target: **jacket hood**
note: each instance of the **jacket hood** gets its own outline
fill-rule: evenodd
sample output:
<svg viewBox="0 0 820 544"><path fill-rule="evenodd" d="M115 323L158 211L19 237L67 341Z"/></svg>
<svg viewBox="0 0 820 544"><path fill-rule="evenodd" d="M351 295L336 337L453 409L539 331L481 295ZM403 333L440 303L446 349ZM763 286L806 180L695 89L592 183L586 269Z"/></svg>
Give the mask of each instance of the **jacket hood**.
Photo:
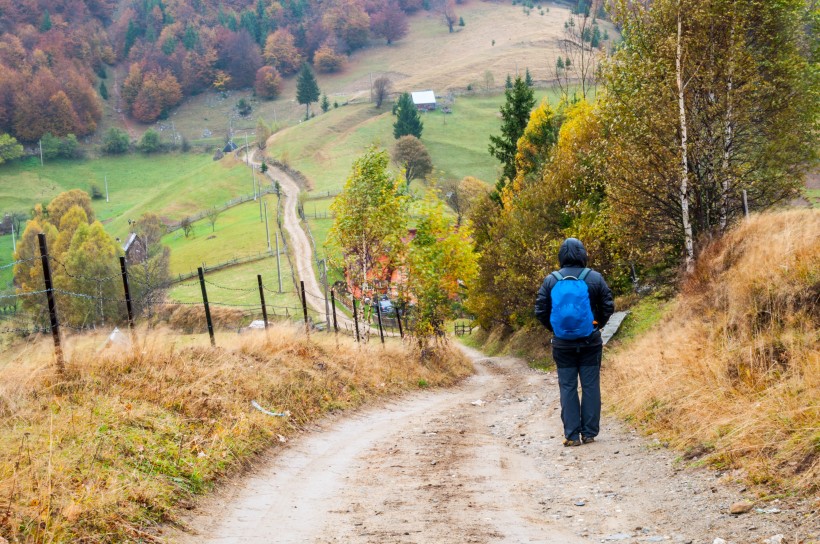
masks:
<svg viewBox="0 0 820 544"><path fill-rule="evenodd" d="M587 252L582 242L575 238L567 238L562 244L559 251L559 262L561 267L586 267L587 263Z"/></svg>

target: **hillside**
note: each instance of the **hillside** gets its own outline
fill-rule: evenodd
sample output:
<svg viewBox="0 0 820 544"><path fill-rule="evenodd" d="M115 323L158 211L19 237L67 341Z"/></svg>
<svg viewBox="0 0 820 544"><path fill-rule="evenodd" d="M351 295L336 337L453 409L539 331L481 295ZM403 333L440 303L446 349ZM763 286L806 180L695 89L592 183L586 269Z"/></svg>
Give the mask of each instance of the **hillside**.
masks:
<svg viewBox="0 0 820 544"><path fill-rule="evenodd" d="M735 476L772 489L809 495L817 492L820 481L820 437L816 423L820 420L820 347L817 332L820 321L820 212L812 209L756 215L704 249L693 275L684 282L680 295L668 305L651 330L624 344L605 360L605 388L618 413L685 452L686 461L707 464L723 469L738 469Z"/></svg>

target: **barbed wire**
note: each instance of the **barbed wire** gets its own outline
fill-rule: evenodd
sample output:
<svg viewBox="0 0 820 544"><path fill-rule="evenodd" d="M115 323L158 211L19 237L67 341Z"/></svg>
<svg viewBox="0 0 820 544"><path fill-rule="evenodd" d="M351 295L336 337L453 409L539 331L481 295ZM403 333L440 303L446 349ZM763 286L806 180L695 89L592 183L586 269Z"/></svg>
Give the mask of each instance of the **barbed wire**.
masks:
<svg viewBox="0 0 820 544"><path fill-rule="evenodd" d="M252 292L257 291L259 287L246 288L230 287L217 284L205 278L205 283L217 288L231 291Z"/></svg>
<svg viewBox="0 0 820 544"><path fill-rule="evenodd" d="M4 270L12 267L18 264L34 261L40 260L40 257L31 257L33 258L24 259L20 259L4 265L0 265L0 270Z"/></svg>
<svg viewBox="0 0 820 544"><path fill-rule="evenodd" d="M86 281L101 282L106 281L110 281L116 278L121 278L123 273L118 272L109 276L97 277L87 276L79 274L72 274L68 269L67 265L56 258L52 256L49 256L49 259L53 261L64 269L66 275L71 278Z"/></svg>
<svg viewBox="0 0 820 544"><path fill-rule="evenodd" d="M0 295L0 300L11 299L16 299L20 297L25 297L37 295L46 293L49 291L44 289L44 290L21 292L9 295Z"/></svg>

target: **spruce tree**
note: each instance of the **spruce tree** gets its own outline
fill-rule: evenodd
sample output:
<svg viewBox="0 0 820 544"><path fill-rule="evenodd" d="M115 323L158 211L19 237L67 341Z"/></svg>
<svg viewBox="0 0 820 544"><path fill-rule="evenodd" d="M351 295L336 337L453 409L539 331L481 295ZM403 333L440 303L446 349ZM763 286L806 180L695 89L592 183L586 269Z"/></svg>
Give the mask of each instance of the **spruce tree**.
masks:
<svg viewBox="0 0 820 544"><path fill-rule="evenodd" d="M49 31L52 27L52 23L48 9L47 8L44 12L41 20L40 29L41 32L45 32Z"/></svg>
<svg viewBox="0 0 820 544"><path fill-rule="evenodd" d="M501 191L508 181L514 179L516 174L515 159L518 140L523 134L529 120L530 114L535 104L535 100L532 88L519 76L514 81L513 88L505 91L505 104L501 106L502 123L500 136L490 136L489 152L502 163L503 171L502 176L498 181L493 197L497 202Z"/></svg>
<svg viewBox="0 0 820 544"><path fill-rule="evenodd" d="M99 92L101 97L105 100L107 100L109 95L108 96L108 91L106 86L104 82L102 80L100 83Z"/></svg>
<svg viewBox="0 0 820 544"><path fill-rule="evenodd" d="M505 85L505 89L507 90L512 89L513 84L512 81L511 75L508 73L506 78Z"/></svg>
<svg viewBox="0 0 820 544"><path fill-rule="evenodd" d="M310 103L318 101L320 96L320 91L317 83L312 71L306 62L304 63L297 79L297 102L306 106L306 113L305 120L309 119L309 111Z"/></svg>
<svg viewBox="0 0 820 544"><path fill-rule="evenodd" d="M321 108L323 112L327 112L329 110L330 106L329 100L326 94L325 93L322 97L320 104Z"/></svg>
<svg viewBox="0 0 820 544"><path fill-rule="evenodd" d="M398 139L406 135L412 135L419 139L422 133L423 125L416 107L409 93L403 93L396 104L395 111L397 118L394 124L394 138Z"/></svg>
<svg viewBox="0 0 820 544"><path fill-rule="evenodd" d="M525 82L527 86L528 87L533 87L534 83L532 77L528 68L526 68L525 73Z"/></svg>

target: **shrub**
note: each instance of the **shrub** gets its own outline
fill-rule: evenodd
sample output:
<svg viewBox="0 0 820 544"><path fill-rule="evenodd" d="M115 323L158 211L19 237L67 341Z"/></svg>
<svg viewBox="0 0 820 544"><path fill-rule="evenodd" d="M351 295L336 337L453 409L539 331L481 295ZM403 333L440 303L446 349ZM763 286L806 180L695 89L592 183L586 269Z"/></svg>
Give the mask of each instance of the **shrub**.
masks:
<svg viewBox="0 0 820 544"><path fill-rule="evenodd" d="M99 200L105 197L98 183L92 182L90 185L90 195L93 200Z"/></svg>
<svg viewBox="0 0 820 544"><path fill-rule="evenodd" d="M105 134L103 138L102 151L108 154L121 154L125 153L129 150L130 142L128 134L124 131L115 127L111 127Z"/></svg>
<svg viewBox="0 0 820 544"><path fill-rule="evenodd" d="M138 149L144 153L151 154L161 149L162 143L161 145L159 134L153 129L148 129L143 135L138 145Z"/></svg>

